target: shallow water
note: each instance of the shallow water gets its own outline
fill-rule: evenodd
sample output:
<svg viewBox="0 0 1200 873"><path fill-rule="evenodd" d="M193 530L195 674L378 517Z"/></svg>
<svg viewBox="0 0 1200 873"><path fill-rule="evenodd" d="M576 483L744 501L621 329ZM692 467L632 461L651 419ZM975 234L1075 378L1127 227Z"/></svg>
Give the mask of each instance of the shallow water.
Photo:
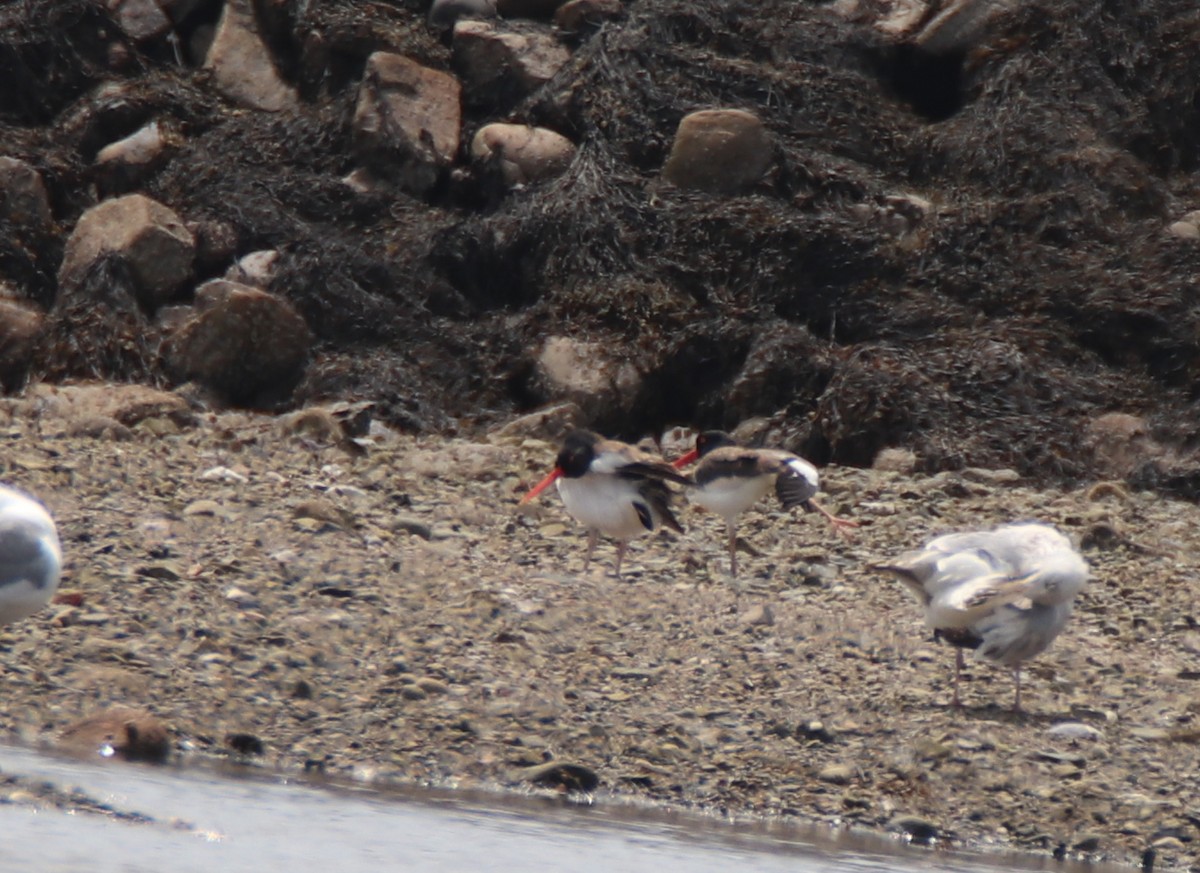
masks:
<svg viewBox="0 0 1200 873"><path fill-rule="evenodd" d="M948 870L987 873L1025 869L1075 873L1084 867L1035 858L987 858L908 847L883 838L833 834L826 829L789 826L735 827L719 820L606 805L578 806L525 798L440 791L375 791L304 784L258 774L234 778L208 769L159 767L56 757L28 749L0 745L0 771L81 790L119 810L153 816L155 823L135 823L91 815L0 804L0 868L56 873L86 869L91 873L136 873L287 870L291 873L328 873L379 867L412 870L535 870L588 869L659 873L665 866L701 873L726 873L731 869L769 873ZM1104 867L1092 865L1089 873L1102 873Z"/></svg>

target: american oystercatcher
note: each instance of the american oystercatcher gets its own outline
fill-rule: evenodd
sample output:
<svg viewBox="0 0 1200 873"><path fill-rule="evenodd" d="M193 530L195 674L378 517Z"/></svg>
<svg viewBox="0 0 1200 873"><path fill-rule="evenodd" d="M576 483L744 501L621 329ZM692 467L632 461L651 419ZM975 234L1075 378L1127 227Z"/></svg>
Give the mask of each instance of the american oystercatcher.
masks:
<svg viewBox="0 0 1200 873"><path fill-rule="evenodd" d="M0 485L0 625L19 620L32 614L48 603L58 587L62 561L61 548L54 521L41 505L19 491Z"/></svg>
<svg viewBox="0 0 1200 873"><path fill-rule="evenodd" d="M691 485L691 480L680 474L666 461L626 443L604 438L590 430L575 430L567 435L551 472L522 498L521 505L531 501L554 482L569 513L588 529L588 547L584 566L587 570L601 532L617 540L616 576L620 576L621 565L629 539L664 525L680 532L684 531L669 507L672 494L666 482Z"/></svg>
<svg viewBox="0 0 1200 873"><path fill-rule="evenodd" d="M814 498L819 486L818 472L812 465L793 453L775 449L741 447L727 432L706 430L698 435L693 449L673 462L673 467L682 468L699 459L693 478L697 487L689 492L690 500L725 518L729 539L731 574L737 575L737 545L736 518L773 489L785 510L798 506L821 513L840 531L858 526L855 522L837 517L822 507Z"/></svg>
<svg viewBox="0 0 1200 873"><path fill-rule="evenodd" d="M960 706L959 681L963 663L963 649L973 649L976 656L1011 668L1015 683L1014 711L1020 711L1020 665L1047 649L1063 629L1071 613L1073 602L1089 578L1088 566L1065 536L1047 524L1030 522L1006 525L990 530L947 534L930 541L923 549L902 555L896 561L876 567L897 574L923 607L926 622L937 637L956 647L953 705Z"/></svg>

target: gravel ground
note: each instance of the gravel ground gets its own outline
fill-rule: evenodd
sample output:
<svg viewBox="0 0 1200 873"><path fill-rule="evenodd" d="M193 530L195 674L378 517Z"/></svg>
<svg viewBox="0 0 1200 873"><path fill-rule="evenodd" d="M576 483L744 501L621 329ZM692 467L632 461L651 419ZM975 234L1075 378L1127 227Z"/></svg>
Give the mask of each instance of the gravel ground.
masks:
<svg viewBox="0 0 1200 873"><path fill-rule="evenodd" d="M186 754L226 753L230 734L261 738L266 764L368 779L530 791L529 768L549 760L575 762L577 784L596 774L598 803L648 802L739 815L788 816L895 831L963 846L1058 850L1133 863L1153 844L1161 866L1194 864L1200 819L1198 538L1195 506L1105 483L1069 492L1039 490L1006 471L969 470L930 477L840 468L823 471L825 505L861 522L852 539L842 539L816 516L784 513L765 503L745 516L741 531L750 546L738 585L730 584L721 520L688 508L680 513L686 535L664 534L633 543L624 579L612 578L613 545L602 544L588 573L581 572L585 538L553 493L521 509L517 499L551 465L556 447L536 439L449 440L381 434L365 457L291 434L276 419L224 413L181 432L165 420L144 420L126 440L70 438L71 427L0 414L0 479L39 494L58 519L67 557L62 602L0 632L0 731L35 742L108 705L146 707L165 720ZM931 640L908 593L870 565L941 532L1031 518L1052 522L1080 542L1095 574L1062 638L1026 670L1024 715L1009 712L1013 687L1008 672L982 663L969 666L961 711L949 707L953 652Z"/></svg>

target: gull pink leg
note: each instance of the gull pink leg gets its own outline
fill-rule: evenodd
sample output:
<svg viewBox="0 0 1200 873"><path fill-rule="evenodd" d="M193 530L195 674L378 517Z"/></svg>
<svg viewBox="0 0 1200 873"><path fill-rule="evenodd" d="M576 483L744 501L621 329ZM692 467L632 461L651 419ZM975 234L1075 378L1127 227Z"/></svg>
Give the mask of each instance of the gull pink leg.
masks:
<svg viewBox="0 0 1200 873"><path fill-rule="evenodd" d="M955 667L952 705L957 708L962 706L959 693L960 674L964 665L964 659L961 649L956 648L955 653L956 657L955 662Z"/></svg>

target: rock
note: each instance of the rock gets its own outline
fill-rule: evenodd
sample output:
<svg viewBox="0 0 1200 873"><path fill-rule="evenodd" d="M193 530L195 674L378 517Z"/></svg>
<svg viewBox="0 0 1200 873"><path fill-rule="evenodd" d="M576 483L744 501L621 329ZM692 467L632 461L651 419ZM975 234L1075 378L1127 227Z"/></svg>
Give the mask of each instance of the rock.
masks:
<svg viewBox="0 0 1200 873"><path fill-rule="evenodd" d="M773 160L771 139L761 121L752 113L736 109L711 109L691 113L680 121L668 159L663 170L663 179L678 187L698 190L716 194L733 194L750 187L764 175Z"/></svg>
<svg viewBox="0 0 1200 873"><path fill-rule="evenodd" d="M984 41L994 20L1003 13L1017 7L1023 0L949 0L941 9L915 36L915 43L926 52L937 55L942 55L967 51Z"/></svg>
<svg viewBox="0 0 1200 873"><path fill-rule="evenodd" d="M490 438L499 440L534 437L558 444L570 429L580 426L582 415L579 405L569 401L551 405L511 420L495 428L488 433Z"/></svg>
<svg viewBox="0 0 1200 873"><path fill-rule="evenodd" d="M1089 853L1094 852L1099 848L1102 842L1102 836L1092 833L1088 833L1080 836L1072 843L1071 848L1076 851Z"/></svg>
<svg viewBox="0 0 1200 873"><path fill-rule="evenodd" d="M182 22L196 9L207 2L205 0L154 0L176 25Z"/></svg>
<svg viewBox="0 0 1200 873"><path fill-rule="evenodd" d="M1200 226L1190 221L1176 221L1167 226L1167 232L1171 235L1177 238L1187 240L1200 240Z"/></svg>
<svg viewBox="0 0 1200 873"><path fill-rule="evenodd" d="M419 193L426 191L436 182L441 170L453 162L459 148L461 119L461 85L452 75L424 67L401 55L377 51L368 58L355 109L354 134L357 146L364 159L383 172L398 176L402 185Z"/></svg>
<svg viewBox="0 0 1200 873"><path fill-rule="evenodd" d="M494 123L483 126L474 136L471 146L471 157L477 161L494 161L505 183L510 187L538 181L559 175L568 167L576 151L575 145L564 136L548 129L514 124Z"/></svg>
<svg viewBox="0 0 1200 873"><path fill-rule="evenodd" d="M605 21L621 17L624 13L624 7L620 0L570 0L558 8L554 13L553 22L555 26L564 31L574 33L598 26Z"/></svg>
<svg viewBox="0 0 1200 873"><path fill-rule="evenodd" d="M583 765L569 761L555 760L521 770L520 780L543 786L555 788L561 791L573 791L589 793L595 790L599 784L599 777L593 770Z"/></svg>
<svg viewBox="0 0 1200 873"><path fill-rule="evenodd" d="M44 325L44 316L38 309L0 297L0 387L5 391L14 391L23 383L32 359L32 355Z"/></svg>
<svg viewBox="0 0 1200 873"><path fill-rule="evenodd" d="M313 498L302 502L293 507L293 517L298 518L309 518L342 529L351 530L355 527L353 515L327 499Z"/></svg>
<svg viewBox="0 0 1200 873"><path fill-rule="evenodd" d="M489 102L496 92L529 93L549 81L570 58L570 52L552 34L533 25L499 25L493 22L465 20L455 24L453 35L453 56L456 69L460 71L473 102Z"/></svg>
<svg viewBox="0 0 1200 873"><path fill-rule="evenodd" d="M224 740L225 746L236 754L247 756L264 754L265 746L261 738L254 734L243 732L232 732L225 735Z"/></svg>
<svg viewBox="0 0 1200 873"><path fill-rule="evenodd" d="M775 622L773 612L768 604L756 604L747 611L741 618L742 623L748 626L773 626Z"/></svg>
<svg viewBox="0 0 1200 873"><path fill-rule="evenodd" d="M313 338L303 318L290 303L264 291L224 280L217 280L205 286L217 286L219 291L199 301L194 314L168 339L166 355L169 368L181 379L194 379L218 391L235 403L250 403L263 396L286 396L302 376Z"/></svg>
<svg viewBox="0 0 1200 873"><path fill-rule="evenodd" d="M111 252L120 256L130 269L141 304L153 309L170 299L191 276L195 244L193 236L173 210L141 194L131 194L104 201L88 210L80 217L67 242L58 277L60 285L81 281L94 263Z"/></svg>
<svg viewBox="0 0 1200 873"><path fill-rule="evenodd" d="M253 609L259 607L259 601L253 594L243 589L234 586L226 590L224 595L226 600L230 601L240 609Z"/></svg>
<svg viewBox="0 0 1200 873"><path fill-rule="evenodd" d="M451 29L458 20L470 18L478 19L493 18L497 16L496 0L434 0L427 19L430 26L440 29L447 30Z"/></svg>
<svg viewBox="0 0 1200 873"><path fill-rule="evenodd" d="M816 777L821 781L839 785L848 784L854 777L854 769L851 765L837 763L827 765L821 769Z"/></svg>
<svg viewBox="0 0 1200 873"><path fill-rule="evenodd" d="M542 389L550 399L568 400L577 404L587 416L594 415L597 409L635 395L642 376L628 361L609 356L607 349L600 343L587 342L559 336L553 336L546 339L536 356L536 377Z"/></svg>
<svg viewBox="0 0 1200 873"><path fill-rule="evenodd" d="M916 470L917 456L911 449L893 447L881 449L876 455L872 464L872 470L909 474Z"/></svg>
<svg viewBox="0 0 1200 873"><path fill-rule="evenodd" d="M67 726L60 734L60 744L68 748L84 752L97 752L105 758L115 754L130 760L165 761L170 751L169 732L165 724L147 711L119 706L108 709Z"/></svg>
<svg viewBox="0 0 1200 873"><path fill-rule="evenodd" d="M77 419L67 423L66 432L67 436L121 442L129 441L135 438L132 430L113 418L99 417Z"/></svg>
<svg viewBox="0 0 1200 873"><path fill-rule="evenodd" d="M263 288L268 287L275 273L279 258L279 252L275 250L258 250L245 255L226 271L225 278L231 281Z"/></svg>
<svg viewBox="0 0 1200 873"><path fill-rule="evenodd" d="M297 92L283 80L276 67L258 29L251 0L226 0L216 32L205 58L204 67L211 70L217 88L229 98L250 108L274 112L298 108Z"/></svg>
<svg viewBox="0 0 1200 873"><path fill-rule="evenodd" d="M497 9L500 15L505 18L550 18L558 7L562 5L563 0L497 0Z"/></svg>
<svg viewBox="0 0 1200 873"><path fill-rule="evenodd" d="M1064 722L1054 725L1046 730L1047 734L1054 737L1076 740L1097 740L1103 738L1103 732L1096 728L1082 722Z"/></svg>
<svg viewBox="0 0 1200 873"><path fill-rule="evenodd" d="M105 146L96 156L95 165L105 190L112 192L122 191L138 185L161 165L167 154L167 143L158 122L152 122L129 136Z"/></svg>
<svg viewBox="0 0 1200 873"><path fill-rule="evenodd" d="M881 8L881 14L874 22L874 27L881 32L893 37L906 34L916 28L927 13L927 3L923 0L894 0ZM833 5L834 11L851 18L859 12L856 0L844 0Z"/></svg>
<svg viewBox="0 0 1200 873"><path fill-rule="evenodd" d="M31 164L19 159L0 155L0 224L7 224L39 230L49 226L52 218L48 195L41 175Z"/></svg>
<svg viewBox="0 0 1200 873"><path fill-rule="evenodd" d="M915 194L905 193L885 196L879 209L870 211L873 219L887 235L896 238L901 238L910 234L923 224L934 212L934 205L930 200Z"/></svg>
<svg viewBox="0 0 1200 873"><path fill-rule="evenodd" d="M171 21L160 4L159 0L106 0L106 5L124 34L134 41L140 42L164 35L171 27Z"/></svg>
<svg viewBox="0 0 1200 873"><path fill-rule="evenodd" d="M234 255L238 245L238 232L231 224L220 221L207 221L188 222L187 226L195 241L195 269L198 275L210 275L225 267Z"/></svg>
<svg viewBox="0 0 1200 873"><path fill-rule="evenodd" d="M1164 450L1151 435L1148 423L1139 416L1118 412L1104 413L1085 424L1083 444L1085 449L1091 452L1093 466L1103 474L1116 478L1124 478L1148 461L1163 458Z"/></svg>
<svg viewBox="0 0 1200 873"><path fill-rule="evenodd" d="M890 823L892 827L907 835L912 842L920 844L930 843L938 837L939 829L935 823L919 816L911 815L905 815L894 818Z"/></svg>
<svg viewBox="0 0 1200 873"><path fill-rule="evenodd" d="M168 418L183 426L195 426L195 416L184 399L176 394L152 387L133 384L95 383L56 386L44 384L33 385L26 394L29 407L44 417L61 419L67 422L82 422L99 419L117 422L127 428L151 418Z"/></svg>

